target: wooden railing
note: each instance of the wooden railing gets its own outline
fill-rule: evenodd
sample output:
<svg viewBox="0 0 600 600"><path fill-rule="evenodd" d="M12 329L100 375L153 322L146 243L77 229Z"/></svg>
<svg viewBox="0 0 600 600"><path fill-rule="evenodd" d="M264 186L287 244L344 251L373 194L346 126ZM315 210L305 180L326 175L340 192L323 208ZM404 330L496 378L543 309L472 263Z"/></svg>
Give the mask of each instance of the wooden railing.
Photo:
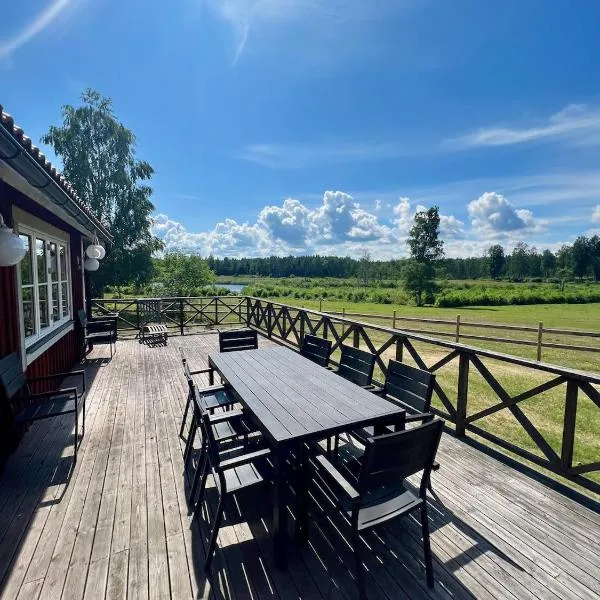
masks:
<svg viewBox="0 0 600 600"><path fill-rule="evenodd" d="M160 310L164 323L175 333L183 334L223 326L251 326L267 336L298 348L305 334L319 335L332 341L334 363L339 355L341 343L365 349L375 354L377 363L376 378L380 384L384 380L389 358L410 362L437 374L433 409L451 423L458 437L472 433L513 454L562 476L600 495L600 375L470 346L413 332L302 308L245 296L218 297L185 297L160 299ZM120 336L137 336L140 325L140 301L149 299L96 299L91 301L93 314L117 314Z"/></svg>
<svg viewBox="0 0 600 600"><path fill-rule="evenodd" d="M143 306L150 300L155 301L159 309L155 309L164 324L174 333L184 334L222 325L247 324L246 307L247 303L245 298L240 296L213 296L209 297L190 297L123 299L91 299L91 305L92 315L97 316L109 314L116 315L120 337L138 337L140 328L144 323L145 316Z"/></svg>
<svg viewBox="0 0 600 600"><path fill-rule="evenodd" d="M600 493L600 390L600 375L576 370L422 335L384 326L254 298L246 297L247 324L275 338L299 348L305 333L331 339L335 357L342 343L364 348L376 355L379 377L383 379L387 370L387 359L410 360L419 367L438 374L435 389L435 411L453 424L457 436L462 437L471 432L516 455L562 476L596 493ZM588 433L584 443L577 444L578 412L586 401L584 418ZM524 404L530 400L537 404L533 410ZM560 418L553 419L548 416L556 413L560 406Z"/></svg>

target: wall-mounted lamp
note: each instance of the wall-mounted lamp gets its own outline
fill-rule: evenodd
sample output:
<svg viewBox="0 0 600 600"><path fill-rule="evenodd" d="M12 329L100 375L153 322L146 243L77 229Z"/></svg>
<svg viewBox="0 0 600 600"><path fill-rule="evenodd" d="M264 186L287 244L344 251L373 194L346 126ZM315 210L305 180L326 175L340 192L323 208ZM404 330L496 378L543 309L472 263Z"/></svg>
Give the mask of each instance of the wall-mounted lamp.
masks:
<svg viewBox="0 0 600 600"><path fill-rule="evenodd" d="M0 213L0 266L13 266L19 263L25 256L27 251L25 245L16 233L14 233L12 229L6 226L2 215Z"/></svg>
<svg viewBox="0 0 600 600"><path fill-rule="evenodd" d="M91 245L86 248L86 255L91 259L102 260L105 256L106 252L104 247L99 244L97 237L96 237Z"/></svg>
<svg viewBox="0 0 600 600"><path fill-rule="evenodd" d="M99 267L99 261L95 258L87 258L84 262L84 267L86 271L97 271Z"/></svg>

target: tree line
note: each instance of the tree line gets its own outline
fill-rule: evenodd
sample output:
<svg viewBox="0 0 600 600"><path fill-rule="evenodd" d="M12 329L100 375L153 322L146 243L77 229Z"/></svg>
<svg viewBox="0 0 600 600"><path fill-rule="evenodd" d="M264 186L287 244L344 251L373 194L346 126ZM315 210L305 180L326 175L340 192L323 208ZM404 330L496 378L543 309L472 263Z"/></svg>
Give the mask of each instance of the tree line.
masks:
<svg viewBox="0 0 600 600"><path fill-rule="evenodd" d="M567 280L588 278L600 282L600 237L596 235L591 237L580 236L572 245L564 245L555 252L547 249L540 252L533 246L521 241L510 251L498 244L492 245L481 257L449 258L438 257L430 262L434 271L433 277L440 279L508 279L515 281L538 278ZM216 258L211 256L207 258L208 267L218 276L305 277L331 277L344 278L355 277L367 284L388 279L398 279L411 259L399 259L384 261L372 260L367 253L359 259L347 257L313 255L305 256L273 256L262 258ZM423 251L417 248L417 256Z"/></svg>

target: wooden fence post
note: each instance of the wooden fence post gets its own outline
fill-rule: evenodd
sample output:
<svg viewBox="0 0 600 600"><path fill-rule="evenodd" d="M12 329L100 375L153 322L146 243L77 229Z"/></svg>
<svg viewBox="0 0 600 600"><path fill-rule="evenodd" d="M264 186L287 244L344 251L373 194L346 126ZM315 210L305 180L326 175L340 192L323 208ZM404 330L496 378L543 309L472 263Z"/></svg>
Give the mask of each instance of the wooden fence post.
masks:
<svg viewBox="0 0 600 600"><path fill-rule="evenodd" d="M303 342L305 334L305 312L301 310L300 315L300 320L299 318L300 323L299 346L302 347Z"/></svg>
<svg viewBox="0 0 600 600"><path fill-rule="evenodd" d="M576 423L576 419L578 396L578 391L579 387L576 381L569 379L567 382L564 418L563 433L561 451L561 467L563 472L567 473L572 468Z"/></svg>
<svg viewBox="0 0 600 600"><path fill-rule="evenodd" d="M267 333L269 338L273 337L272 336L272 315L273 307L272 303L268 303L267 306Z"/></svg>
<svg viewBox="0 0 600 600"><path fill-rule="evenodd" d="M179 302L180 307L179 305L180 327L180 335L183 336L184 334L184 304L183 299L180 299Z"/></svg>
<svg viewBox="0 0 600 600"><path fill-rule="evenodd" d="M458 343L459 343L460 339L460 326L461 322L460 321L460 314L457 314L456 321L456 325L455 342Z"/></svg>
<svg viewBox="0 0 600 600"><path fill-rule="evenodd" d="M542 356L542 352L543 330L543 323L539 321L537 336L537 356L536 360L541 362Z"/></svg>
<svg viewBox="0 0 600 600"><path fill-rule="evenodd" d="M468 353L464 352L460 352L459 361L459 370L457 396L456 419L455 429L457 437L465 437L468 395L468 390L469 368L470 358Z"/></svg>
<svg viewBox="0 0 600 600"><path fill-rule="evenodd" d="M250 325L250 317L251 305L251 301L249 297L246 297L246 326L249 327Z"/></svg>
<svg viewBox="0 0 600 600"><path fill-rule="evenodd" d="M321 298L319 298L319 312L322 312L322 305L323 299Z"/></svg>
<svg viewBox="0 0 600 600"><path fill-rule="evenodd" d="M353 347L358 348L359 348L360 344L360 332L358 327L354 325L353 336Z"/></svg>
<svg viewBox="0 0 600 600"><path fill-rule="evenodd" d="M393 312L392 327L394 329L396 329L396 318L397 314L395 309Z"/></svg>

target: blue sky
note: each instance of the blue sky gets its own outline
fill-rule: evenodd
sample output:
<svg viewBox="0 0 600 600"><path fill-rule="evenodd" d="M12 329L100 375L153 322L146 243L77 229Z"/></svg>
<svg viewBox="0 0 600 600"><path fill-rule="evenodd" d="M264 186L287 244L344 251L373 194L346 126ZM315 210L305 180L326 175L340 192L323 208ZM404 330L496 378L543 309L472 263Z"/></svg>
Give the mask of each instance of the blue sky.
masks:
<svg viewBox="0 0 600 600"><path fill-rule="evenodd" d="M540 248L553 247L600 229L600 3L594 1L505 0L501 3L461 0L182 0L170 3L145 0L22 0L5 5L0 30L0 102L36 142L51 123L59 123L61 104L76 103L82 90L89 86L112 98L117 116L138 135L138 155L155 166L156 232L169 246L228 256L315 252L390 257L406 255L406 234L418 206L440 205L446 250L448 256L477 255L494 242L510 246L522 239Z"/></svg>

